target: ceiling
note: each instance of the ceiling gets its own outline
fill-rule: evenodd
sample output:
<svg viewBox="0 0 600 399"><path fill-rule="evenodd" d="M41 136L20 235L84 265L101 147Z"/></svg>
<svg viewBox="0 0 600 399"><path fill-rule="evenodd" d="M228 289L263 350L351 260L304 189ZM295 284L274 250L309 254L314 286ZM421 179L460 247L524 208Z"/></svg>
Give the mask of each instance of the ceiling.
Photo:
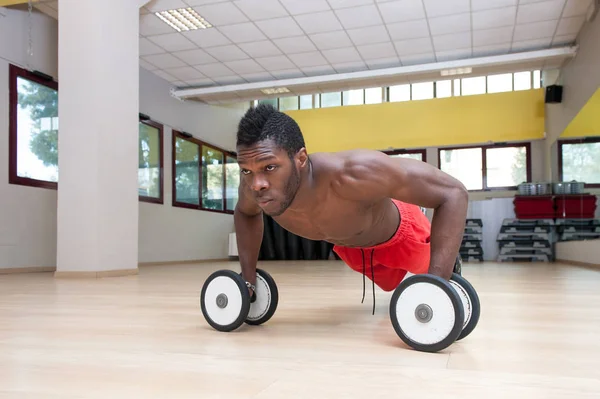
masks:
<svg viewBox="0 0 600 399"><path fill-rule="evenodd" d="M292 93L329 90L340 86L333 83L326 85L327 77L316 84L313 77L346 74L361 71L383 71L389 68L395 68L547 49L573 44L594 5L591 0L234 0L151 0L140 11L140 66L177 86L179 96L210 102L228 102L246 100L262 95L259 88L282 80L302 78ZM179 33L155 16L154 11L192 7L214 27ZM566 57L539 58L534 61L498 64L486 71L531 67L538 68L559 67ZM45 0L35 5L39 10L57 18L58 2ZM354 81L367 86L381 83L381 75L377 78L366 72L363 79ZM387 79L397 81L403 70L399 69L397 74ZM420 75L409 79L423 79ZM190 92L191 88L205 88ZM223 90L233 86L236 90Z"/></svg>

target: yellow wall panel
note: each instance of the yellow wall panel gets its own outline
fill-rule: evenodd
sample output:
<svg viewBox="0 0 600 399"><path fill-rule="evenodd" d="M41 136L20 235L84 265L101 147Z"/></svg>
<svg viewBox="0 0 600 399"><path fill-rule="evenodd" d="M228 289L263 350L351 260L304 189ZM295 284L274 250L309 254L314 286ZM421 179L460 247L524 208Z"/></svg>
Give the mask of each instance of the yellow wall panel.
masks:
<svg viewBox="0 0 600 399"><path fill-rule="evenodd" d="M600 89L597 89L596 91L567 127L560 137L562 138L569 137L577 137L600 136Z"/></svg>
<svg viewBox="0 0 600 399"><path fill-rule="evenodd" d="M492 141L496 142L539 139L544 137L544 89L413 101L290 111L285 112L296 120L303 132L309 152L329 152L360 148L376 149L425 147L430 146L460 145Z"/></svg>

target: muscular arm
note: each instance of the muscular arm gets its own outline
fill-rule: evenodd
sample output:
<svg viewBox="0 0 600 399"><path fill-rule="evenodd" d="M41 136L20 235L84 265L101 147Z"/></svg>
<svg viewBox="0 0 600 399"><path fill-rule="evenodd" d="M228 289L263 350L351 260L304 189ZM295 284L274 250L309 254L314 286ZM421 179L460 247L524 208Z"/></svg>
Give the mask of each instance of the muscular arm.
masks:
<svg viewBox="0 0 600 399"><path fill-rule="evenodd" d="M244 279L254 285L256 284L256 269L259 252L262 241L264 228L262 211L245 193L243 183L241 183L238 192L239 198L234 211L234 223L236 234L236 238L242 274Z"/></svg>
<svg viewBox="0 0 600 399"><path fill-rule="evenodd" d="M434 209L431 228L431 257L429 273L449 279L462 241L468 206L468 193L463 184L451 176L424 162L403 158L393 158L378 151L353 151L348 153L338 180L339 190L346 196L354 197L359 200L374 200L387 197L424 207Z"/></svg>

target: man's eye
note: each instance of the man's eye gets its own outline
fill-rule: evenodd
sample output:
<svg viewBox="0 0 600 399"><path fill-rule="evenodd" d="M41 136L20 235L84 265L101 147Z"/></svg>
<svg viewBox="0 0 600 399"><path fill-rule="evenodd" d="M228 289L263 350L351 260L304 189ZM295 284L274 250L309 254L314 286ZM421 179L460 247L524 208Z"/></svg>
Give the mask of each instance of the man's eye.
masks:
<svg viewBox="0 0 600 399"><path fill-rule="evenodd" d="M250 172L249 170L243 169L241 171L244 175L248 175Z"/></svg>
<svg viewBox="0 0 600 399"><path fill-rule="evenodd" d="M266 167L267 172L268 171L271 171L275 170L276 166L275 168L275 165L270 165Z"/></svg>

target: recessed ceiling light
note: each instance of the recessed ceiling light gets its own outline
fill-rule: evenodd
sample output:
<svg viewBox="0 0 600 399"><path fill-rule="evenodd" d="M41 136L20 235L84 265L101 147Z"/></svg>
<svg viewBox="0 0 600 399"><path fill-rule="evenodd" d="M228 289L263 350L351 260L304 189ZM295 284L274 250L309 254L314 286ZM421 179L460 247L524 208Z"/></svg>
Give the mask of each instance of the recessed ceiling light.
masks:
<svg viewBox="0 0 600 399"><path fill-rule="evenodd" d="M472 72L472 68L468 67L464 67L466 68L458 68L443 70L441 71L441 75L444 76L454 75L467 74Z"/></svg>
<svg viewBox="0 0 600 399"><path fill-rule="evenodd" d="M178 32L209 28L213 26L201 16L192 8L182 8L157 12L154 14Z"/></svg>
<svg viewBox="0 0 600 399"><path fill-rule="evenodd" d="M264 89L260 90L265 94L273 94L286 93L290 92L290 90L284 87L280 87L282 88L276 88Z"/></svg>

